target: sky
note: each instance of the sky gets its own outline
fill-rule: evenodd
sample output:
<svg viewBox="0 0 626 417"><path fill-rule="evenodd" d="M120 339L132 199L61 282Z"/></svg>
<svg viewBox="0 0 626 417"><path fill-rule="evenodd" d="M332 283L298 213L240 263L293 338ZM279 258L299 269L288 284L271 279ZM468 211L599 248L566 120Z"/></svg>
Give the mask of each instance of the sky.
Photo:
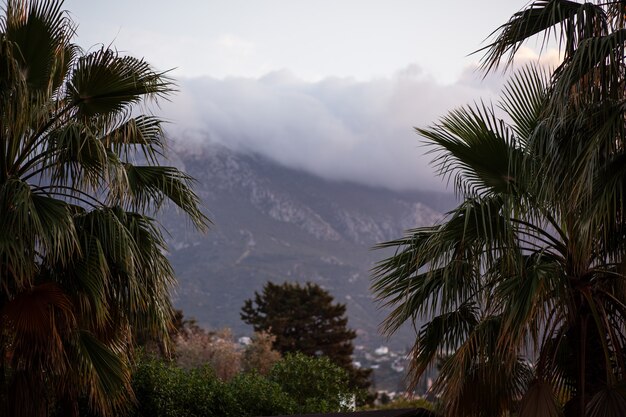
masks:
<svg viewBox="0 0 626 417"><path fill-rule="evenodd" d="M428 126L451 109L477 100L495 98L504 76L499 73L486 78L475 69L481 54L469 55L485 45L487 37L525 4L523 0L448 1L398 0L187 0L176 2L157 0L68 0L64 3L78 27L75 42L88 50L110 45L122 53L144 58L158 70L170 70L180 90L156 112L169 120L168 131L178 149L193 149L216 142L238 150L262 154L282 164L333 179L353 181L396 189L444 189L446 183L436 177L424 145L412 128ZM533 49L523 49L521 61L535 60L538 56ZM541 57L548 63L556 62L556 53L550 50Z"/></svg>

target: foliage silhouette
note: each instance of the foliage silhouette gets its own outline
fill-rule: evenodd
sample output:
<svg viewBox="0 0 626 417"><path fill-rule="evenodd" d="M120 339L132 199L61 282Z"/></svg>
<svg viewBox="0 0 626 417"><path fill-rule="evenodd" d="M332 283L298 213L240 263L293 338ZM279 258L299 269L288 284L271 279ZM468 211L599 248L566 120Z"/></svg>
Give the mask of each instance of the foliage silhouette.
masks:
<svg viewBox="0 0 626 417"><path fill-rule="evenodd" d="M626 302L624 263L626 259L625 182L625 126L624 5L619 1L578 3L564 0L534 1L499 28L482 62L485 70L494 70L507 55L510 60L523 42L535 34L554 35L560 43L565 60L549 77L536 68L526 68L517 73L505 88L498 109L506 115L501 119L492 106L481 104L453 111L432 127L417 130L432 145L436 165L444 177L451 178L463 202L440 224L411 231L403 238L380 245L396 249L396 254L378 263L372 285L379 298L395 308L385 323L389 333L405 321L425 320L413 350L413 378L417 377L441 354L449 354L434 389L441 395L445 413L451 416L499 416L515 410L519 416L617 416L626 414L625 392Z"/></svg>
<svg viewBox="0 0 626 417"><path fill-rule="evenodd" d="M312 357L325 356L348 372L352 386L365 389L370 385L369 379L370 370L355 368L352 364L353 340L356 336L355 332L347 327L348 320L345 316L346 305L334 302L333 296L316 284L307 283L303 286L297 283L286 282L280 285L269 282L263 288L262 293L255 292L254 300L250 299L245 301L241 315L243 321L253 326L255 332L265 331L275 336L274 349L283 354L299 352Z"/></svg>
<svg viewBox="0 0 626 417"><path fill-rule="evenodd" d="M85 396L93 413L115 416L134 397L130 388L130 362L133 328L166 339L172 313L168 290L175 277L165 255L165 243L160 228L152 217L168 200L178 206L198 228L205 229L208 221L199 208L199 200L190 187L192 179L178 169L159 165L165 145L159 118L136 111L172 92L172 81L162 73L156 72L145 62L104 47L87 53L71 42L76 28L59 1L8 1L0 21L0 232L0 405L3 415L45 416L51 407L68 416L78 415L78 396Z"/></svg>

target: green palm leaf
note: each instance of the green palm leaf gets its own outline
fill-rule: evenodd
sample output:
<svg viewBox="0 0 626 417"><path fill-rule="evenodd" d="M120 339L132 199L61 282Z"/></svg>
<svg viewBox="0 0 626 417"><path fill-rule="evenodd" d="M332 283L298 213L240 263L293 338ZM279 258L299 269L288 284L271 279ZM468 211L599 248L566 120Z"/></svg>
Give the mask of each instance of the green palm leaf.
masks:
<svg viewBox="0 0 626 417"><path fill-rule="evenodd" d="M173 90L171 80L141 59L125 56L106 47L86 54L71 41L75 27L59 1L9 0L0 21L0 212L0 315L0 379L0 414L32 416L47 413L51 401L62 415L74 415L79 396L85 397L95 415L118 415L133 397L129 384L134 332L160 338L166 348L172 313L170 289L175 280L172 268L164 254L167 250L160 225L151 218L169 200L187 214L198 228L204 230L209 223L192 188L193 179L175 168L161 166L165 142L159 117L137 113L136 107L164 97ZM139 159L147 166L130 165Z"/></svg>
<svg viewBox="0 0 626 417"><path fill-rule="evenodd" d="M77 340L77 346L82 360L80 372L82 381L88 385L82 388L91 394L89 396L92 408L111 413L118 413L124 410L129 399L130 375L128 364L123 362L122 357L116 352L101 342L98 338L86 331L80 331ZM106 392L106 396L101 395Z"/></svg>
<svg viewBox="0 0 626 417"><path fill-rule="evenodd" d="M601 34L607 31L606 15L602 7L588 2L581 3L567 0L539 0L533 2L523 10L514 14L509 21L491 34L499 33L493 42L481 50L487 50L481 62L482 68L487 72L497 67L502 59L508 55L507 63L511 63L515 54L524 42L535 35L543 33L545 41L552 35L552 31L559 29L559 33L553 33L567 53L572 52L578 42L588 37L591 34Z"/></svg>
<svg viewBox="0 0 626 417"><path fill-rule="evenodd" d="M411 230L404 238L380 244L378 248L395 249L395 253L376 264L372 287L379 301L392 309L382 328L390 334L406 322L423 323L412 352L412 382L416 382L441 354L449 354L434 385L434 393L441 396L445 416L501 416L515 411L525 415L578 415L576 410L588 408L598 415L619 413L622 398L606 390L621 383L626 376L624 327L626 316L623 268L626 248L623 215L623 106L620 100L567 105L562 112L552 112L558 91L547 83L538 69L524 68L507 85L501 107L515 124L511 126L496 117L494 109L485 105L452 111L434 127L418 130L429 142L435 154L435 163L444 177L451 177L463 201L438 225ZM477 312L470 317L465 313L469 305Z"/></svg>
<svg viewBox="0 0 626 417"><path fill-rule="evenodd" d="M162 127L162 121L156 117L143 115L127 120L104 135L100 139L104 145L117 155L121 155L125 160L134 155L132 151L141 152L142 156L153 164L157 162L156 157L163 156L164 142Z"/></svg>
<svg viewBox="0 0 626 417"><path fill-rule="evenodd" d="M156 73L146 62L130 57L121 57L116 53L108 49L102 49L79 58L67 84L67 101L77 108L77 114L78 118L116 114L128 110L130 105L138 103L145 97L159 97L171 92L172 83L160 73Z"/></svg>
<svg viewBox="0 0 626 417"><path fill-rule="evenodd" d="M513 123L512 129L518 140L523 141L531 137L541 119L542 114L545 108L545 103L548 97L546 93L548 85L548 78L546 73L540 70L535 66L524 66L520 71L515 73L505 85L502 92L502 97L500 103L500 108L504 110L511 119Z"/></svg>
<svg viewBox="0 0 626 417"><path fill-rule="evenodd" d="M519 169L515 166L520 164L522 157L511 131L506 127L503 121L496 118L493 109L483 106L456 110L442 119L440 123L429 129L416 129L420 134L431 141L435 147L432 152L436 154L434 163L444 177L454 176L455 188L461 190L467 195L486 195L494 193L504 193L515 186L516 178L512 175Z"/></svg>
<svg viewBox="0 0 626 417"><path fill-rule="evenodd" d="M3 32L6 38L15 50L14 54L22 71L26 76L26 82L33 93L49 95L59 87L60 76L65 62L71 60L71 52L64 49L67 36L73 32L72 22L61 9L63 3L55 2L35 1L29 4L24 2L8 1L6 10L7 16Z"/></svg>
<svg viewBox="0 0 626 417"><path fill-rule="evenodd" d="M192 178L173 167L157 166L140 166L125 164L126 176L128 182L129 194L132 198L132 206L141 210L150 205L157 209L165 199L171 201L188 214L193 223L199 228L204 229L205 225L208 220L204 214L198 209L199 199L191 188Z"/></svg>

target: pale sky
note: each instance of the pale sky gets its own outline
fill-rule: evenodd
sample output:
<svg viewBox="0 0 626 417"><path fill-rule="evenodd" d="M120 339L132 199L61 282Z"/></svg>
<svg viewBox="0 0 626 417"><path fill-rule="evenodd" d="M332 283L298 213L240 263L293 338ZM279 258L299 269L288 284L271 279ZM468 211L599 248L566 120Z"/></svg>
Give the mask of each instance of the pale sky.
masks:
<svg viewBox="0 0 626 417"><path fill-rule="evenodd" d="M445 1L403 0L181 0L177 2L158 0L67 0L65 6L78 26L76 42L87 50L111 44L122 53L144 58L158 70L174 69L170 74L177 79L179 90L170 103L164 103L159 113L170 121L168 132L178 149L194 148L198 153L206 143L220 143L234 149L261 154L287 166L302 169L327 178L352 181L396 189L444 189L446 184L436 177L425 148L412 127L427 127L451 109L476 101L495 98L503 80L501 73L484 79L475 69L481 54L467 56L484 45L486 37L527 4L522 0ZM532 48L522 50L523 62L538 59ZM552 50L542 58L552 66L559 58Z"/></svg>
<svg viewBox="0 0 626 417"><path fill-rule="evenodd" d="M66 0L65 5L79 25L77 41L84 47L111 42L119 49L143 57L160 69L176 68L175 75L194 76L206 75L221 78L228 76L246 76L257 77L271 71L287 69L307 80L318 80L328 76L351 77L361 80L388 76L414 62L441 82L454 82L466 66L478 58L466 56L484 45L485 38L526 3L522 0L485 0L481 1L451 0L439 2L420 0L181 0L177 2L161 0Z"/></svg>

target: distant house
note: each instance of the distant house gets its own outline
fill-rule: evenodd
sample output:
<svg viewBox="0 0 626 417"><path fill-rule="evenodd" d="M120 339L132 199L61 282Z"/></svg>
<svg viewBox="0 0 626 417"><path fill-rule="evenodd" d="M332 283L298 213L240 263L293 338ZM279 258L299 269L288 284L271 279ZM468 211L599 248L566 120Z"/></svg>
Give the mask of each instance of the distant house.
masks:
<svg viewBox="0 0 626 417"><path fill-rule="evenodd" d="M386 410L363 411L335 413L315 414L310 414L295 416L276 416L279 417L439 417L436 413L422 408L418 408L416 409L408 409Z"/></svg>
<svg viewBox="0 0 626 417"><path fill-rule="evenodd" d="M374 350L375 354L380 356L389 354L389 348L386 346L381 346L378 348Z"/></svg>

